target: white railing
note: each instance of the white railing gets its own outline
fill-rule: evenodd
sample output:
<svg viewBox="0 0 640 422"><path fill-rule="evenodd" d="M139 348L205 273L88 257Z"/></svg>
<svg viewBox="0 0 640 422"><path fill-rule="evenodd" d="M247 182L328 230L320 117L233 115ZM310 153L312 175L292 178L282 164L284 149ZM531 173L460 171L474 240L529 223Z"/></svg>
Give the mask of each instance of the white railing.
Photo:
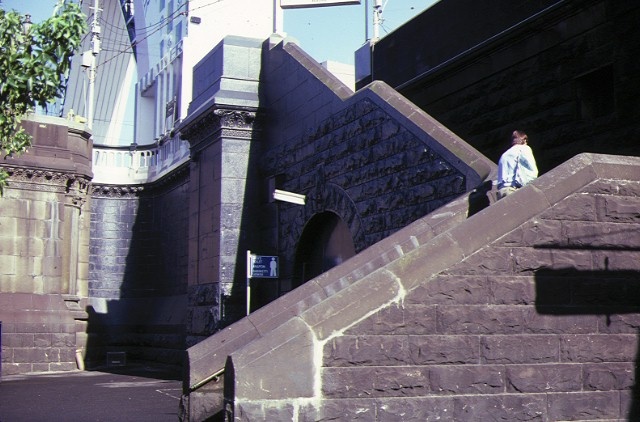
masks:
<svg viewBox="0 0 640 422"><path fill-rule="evenodd" d="M159 144L140 146L117 147L94 145L93 152L93 183L118 185L141 184L153 182L189 160L189 143L176 137Z"/></svg>

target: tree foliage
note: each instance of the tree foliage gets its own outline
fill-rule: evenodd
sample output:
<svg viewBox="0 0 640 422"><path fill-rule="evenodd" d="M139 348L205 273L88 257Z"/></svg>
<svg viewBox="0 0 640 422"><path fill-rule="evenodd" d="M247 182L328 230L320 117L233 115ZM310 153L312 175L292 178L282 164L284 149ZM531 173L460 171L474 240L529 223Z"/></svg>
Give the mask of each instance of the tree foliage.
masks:
<svg viewBox="0 0 640 422"><path fill-rule="evenodd" d="M21 119L38 105L44 106L62 96L70 66L70 58L79 47L83 37L87 31L86 18L78 4L65 0L59 0L52 17L40 23L34 24L25 31L25 18L16 12L0 9L0 146L3 157L19 154L25 151L31 144L31 136L20 127ZM0 167L0 194L6 184L7 174Z"/></svg>

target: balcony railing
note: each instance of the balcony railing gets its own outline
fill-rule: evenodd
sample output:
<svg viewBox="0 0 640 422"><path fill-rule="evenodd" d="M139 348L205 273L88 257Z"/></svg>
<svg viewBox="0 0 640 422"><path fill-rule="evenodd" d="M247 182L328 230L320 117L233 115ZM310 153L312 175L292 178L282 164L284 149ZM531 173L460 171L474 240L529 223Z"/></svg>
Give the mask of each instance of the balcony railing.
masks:
<svg viewBox="0 0 640 422"><path fill-rule="evenodd" d="M175 137L166 141L159 145L148 145L140 146L134 145L123 147L118 147L98 145L94 145L93 152L93 183L98 184L123 185L150 183L162 177L189 160L190 155L188 142Z"/></svg>

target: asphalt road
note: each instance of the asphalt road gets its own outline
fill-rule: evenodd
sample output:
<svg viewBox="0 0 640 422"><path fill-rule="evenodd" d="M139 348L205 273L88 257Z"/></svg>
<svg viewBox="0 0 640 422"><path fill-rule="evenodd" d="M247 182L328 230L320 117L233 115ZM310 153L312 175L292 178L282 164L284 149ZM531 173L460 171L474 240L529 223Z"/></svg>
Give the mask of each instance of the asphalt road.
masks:
<svg viewBox="0 0 640 422"><path fill-rule="evenodd" d="M149 368L139 368L135 370L126 370L120 369L116 372L80 371L61 373L47 373L23 375L3 376L0 382L0 422L57 422L123 421L150 422L178 421L181 381L175 376L164 371L155 371Z"/></svg>

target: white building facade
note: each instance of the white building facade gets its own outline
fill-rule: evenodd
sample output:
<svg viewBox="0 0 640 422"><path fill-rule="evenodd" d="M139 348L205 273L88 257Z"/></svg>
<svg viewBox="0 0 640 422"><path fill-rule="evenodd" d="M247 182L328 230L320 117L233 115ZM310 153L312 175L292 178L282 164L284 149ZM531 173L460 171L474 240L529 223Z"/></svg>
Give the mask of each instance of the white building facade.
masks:
<svg viewBox="0 0 640 422"><path fill-rule="evenodd" d="M95 146L115 147L155 145L160 146L170 141L176 136L172 131L177 124L186 117L192 97L193 67L225 37L229 35L266 39L281 26L283 13L277 0L85 0L82 6L95 35L87 37L83 45L83 52L98 51L95 64L96 76L94 85L95 111L91 124ZM64 115L74 114L86 118L91 84L89 80L90 69L86 53L76 55L65 104L63 110ZM97 28L93 24L97 6ZM100 46L96 50L96 37Z"/></svg>

